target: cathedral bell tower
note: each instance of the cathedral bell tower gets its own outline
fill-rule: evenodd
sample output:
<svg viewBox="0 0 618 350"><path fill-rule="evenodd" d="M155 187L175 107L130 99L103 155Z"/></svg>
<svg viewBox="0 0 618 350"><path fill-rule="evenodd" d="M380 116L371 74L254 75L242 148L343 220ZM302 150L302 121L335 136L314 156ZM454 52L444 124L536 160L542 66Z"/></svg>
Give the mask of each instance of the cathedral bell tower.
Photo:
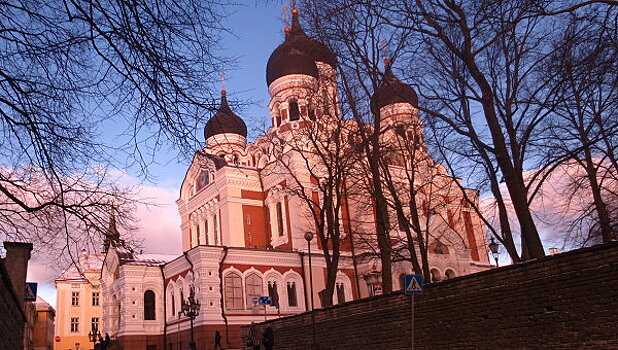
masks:
<svg viewBox="0 0 618 350"><path fill-rule="evenodd" d="M206 142L206 146L210 152L228 158L243 153L246 146L247 128L243 119L233 112L230 107L227 100L226 91L222 89L220 106L214 116L209 119L204 128L204 134Z"/></svg>
<svg viewBox="0 0 618 350"><path fill-rule="evenodd" d="M298 9L292 9L292 26L285 28L285 41L272 52L267 64L266 79L271 99L269 105L272 121L272 127L280 133L301 127L303 121L314 121L323 114L335 115L336 109L336 79L335 68L337 63L335 54L322 43L306 35L299 22Z"/></svg>

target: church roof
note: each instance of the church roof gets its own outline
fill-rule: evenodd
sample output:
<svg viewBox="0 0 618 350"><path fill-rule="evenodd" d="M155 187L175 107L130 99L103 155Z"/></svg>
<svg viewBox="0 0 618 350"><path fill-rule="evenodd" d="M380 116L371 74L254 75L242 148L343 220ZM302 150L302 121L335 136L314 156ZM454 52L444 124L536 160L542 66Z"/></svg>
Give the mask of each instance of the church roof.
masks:
<svg viewBox="0 0 618 350"><path fill-rule="evenodd" d="M268 86L275 80L283 76L291 74L303 74L318 78L318 72L316 62L323 62L335 68L337 62L335 54L322 43L306 35L300 24L298 16L298 10L294 9L292 12L292 28L286 28L286 34L285 41L274 50L269 59L267 65L266 78Z"/></svg>
<svg viewBox="0 0 618 350"><path fill-rule="evenodd" d="M226 95L226 90L221 90L221 102L218 110L214 116L209 119L205 126L204 131L205 140L215 135L228 133L240 135L246 138L247 134L247 128L243 119L233 112L229 106Z"/></svg>
<svg viewBox="0 0 618 350"><path fill-rule="evenodd" d="M418 104L418 98L416 93L412 87L400 81L392 72L390 61L385 61L386 66L384 76L382 81L374 93L371 98L371 110L378 115L381 108L396 103L409 103L416 107Z"/></svg>

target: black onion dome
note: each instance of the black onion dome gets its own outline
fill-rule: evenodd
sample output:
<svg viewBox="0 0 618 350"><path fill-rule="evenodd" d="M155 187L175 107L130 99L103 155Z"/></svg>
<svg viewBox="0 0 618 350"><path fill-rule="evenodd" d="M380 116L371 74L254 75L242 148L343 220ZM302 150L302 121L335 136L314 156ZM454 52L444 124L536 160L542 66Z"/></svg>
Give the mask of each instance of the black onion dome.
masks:
<svg viewBox="0 0 618 350"><path fill-rule="evenodd" d="M285 42L275 49L268 60L266 74L267 85L269 85L275 80L281 77L292 74L302 74L311 76L317 79L319 75L317 67L314 61L313 61L294 45L290 42L286 40Z"/></svg>
<svg viewBox="0 0 618 350"><path fill-rule="evenodd" d="M418 98L416 93L413 88L397 79L392 72L390 64L387 63L383 79L371 98L371 110L376 114L378 114L381 108L396 103L409 103L416 107L418 104Z"/></svg>
<svg viewBox="0 0 618 350"><path fill-rule="evenodd" d="M306 35L301 26L298 17L298 12L295 8L292 12L292 28L286 28L286 37L284 42L275 49L268 60L266 76L268 85L280 77L291 74L303 74L318 78L318 72L316 62L322 62L334 67L337 63L335 54L322 43Z"/></svg>
<svg viewBox="0 0 618 350"><path fill-rule="evenodd" d="M306 35L300 24L298 14L298 10L294 9L292 12L292 25L289 36L289 39L307 55L311 59L315 62L322 62L328 64L334 68L337 64L336 56L329 48L319 41Z"/></svg>
<svg viewBox="0 0 618 350"><path fill-rule="evenodd" d="M228 104L225 89L221 93L221 103L219 108L215 115L209 119L205 126L204 131L205 140L214 135L229 133L240 135L246 138L247 134L247 128L245 122L231 110Z"/></svg>

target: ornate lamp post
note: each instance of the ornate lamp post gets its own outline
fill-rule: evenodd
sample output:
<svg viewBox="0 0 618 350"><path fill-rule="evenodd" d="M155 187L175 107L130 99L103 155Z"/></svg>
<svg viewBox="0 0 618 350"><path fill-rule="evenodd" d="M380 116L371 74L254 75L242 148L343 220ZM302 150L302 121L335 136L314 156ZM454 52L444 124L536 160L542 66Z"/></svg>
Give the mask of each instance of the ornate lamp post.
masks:
<svg viewBox="0 0 618 350"><path fill-rule="evenodd" d="M190 347L191 350L196 350L196 345L194 341L194 330L193 323L194 325L194 320L199 314L200 309L200 305L199 301L195 299L195 290L193 286L191 286L189 296L187 300L182 300L181 308L182 312L185 316L190 318L191 336Z"/></svg>
<svg viewBox="0 0 618 350"><path fill-rule="evenodd" d="M363 278L366 282L369 288L370 296L374 296L383 294L381 288L382 278L382 273L376 270L376 265L374 264L372 271L364 275Z"/></svg>
<svg viewBox="0 0 618 350"><path fill-rule="evenodd" d="M310 287L311 304L312 326L312 340L311 349L320 349L316 341L315 315L314 312L314 299L312 271L312 258L311 254L310 243L313 238L314 234L311 232L306 232L304 236L307 242L308 246L309 267Z"/></svg>
<svg viewBox="0 0 618 350"><path fill-rule="evenodd" d="M496 265L497 268L499 266L498 262L499 252L499 243L497 243L494 239L494 237L491 237L491 240L488 246L494 259L495 259Z"/></svg>
<svg viewBox="0 0 618 350"><path fill-rule="evenodd" d="M89 333L88 334L89 341L93 343L93 348L98 339L99 341L101 338L102 340L100 331L93 326L95 325L92 325L92 327Z"/></svg>

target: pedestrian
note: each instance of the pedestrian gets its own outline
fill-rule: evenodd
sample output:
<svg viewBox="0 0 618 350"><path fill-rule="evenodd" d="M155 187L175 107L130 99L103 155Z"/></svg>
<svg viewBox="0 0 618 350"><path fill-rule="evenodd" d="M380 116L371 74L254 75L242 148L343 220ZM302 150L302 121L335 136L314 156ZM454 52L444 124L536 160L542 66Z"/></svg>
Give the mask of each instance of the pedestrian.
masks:
<svg viewBox="0 0 618 350"><path fill-rule="evenodd" d="M215 350L220 350L222 349L221 342L221 335L219 331L217 329L214 336L215 346Z"/></svg>
<svg viewBox="0 0 618 350"><path fill-rule="evenodd" d="M265 329L263 336L262 342L265 348L265 350L273 350L275 344L274 339L274 333L273 329L269 326Z"/></svg>
<svg viewBox="0 0 618 350"><path fill-rule="evenodd" d="M259 350L260 348L260 335L256 325L253 321L249 329L248 340L247 344L249 348L255 350Z"/></svg>

